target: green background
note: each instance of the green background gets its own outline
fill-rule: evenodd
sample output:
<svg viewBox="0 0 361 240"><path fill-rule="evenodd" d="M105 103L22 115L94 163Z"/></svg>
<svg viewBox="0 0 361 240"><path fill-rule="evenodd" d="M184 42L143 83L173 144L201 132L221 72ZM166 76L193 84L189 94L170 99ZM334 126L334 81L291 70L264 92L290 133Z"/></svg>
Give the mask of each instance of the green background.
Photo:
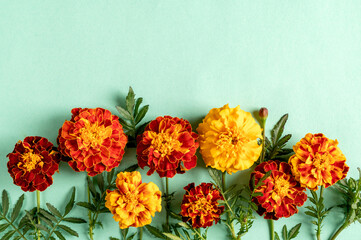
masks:
<svg viewBox="0 0 361 240"><path fill-rule="evenodd" d="M331 139L338 139L340 148L346 156L350 170L348 176L358 177L356 168L360 167L361 117L360 101L361 77L361 1L353 1L155 1L151 0L115 1L28 1L0 0L0 125L0 190L8 189L13 203L22 193L21 189L13 184L6 166L8 153L12 151L16 142L28 136L39 135L47 138L55 143L57 132L65 120L71 117L70 110L75 107L104 107L116 114L115 106L123 103L129 86L151 106L145 120L151 120L160 115L169 115L185 118L195 125L214 107L221 107L228 102L232 108L239 104L243 110L252 112L263 106L268 107L270 113L267 130L285 113L289 113L289 120L285 131L293 134L290 145L296 144L307 132L316 133L321 132ZM42 207L48 201L62 209L73 185L77 187L77 200L86 200L85 173L74 173L66 164L61 164L59 173L54 175L54 184L42 194ZM197 168L170 180L170 185L178 200L173 207L178 210L178 204L184 192L182 188L190 182L210 181L203 163L199 161ZM301 207L300 214L275 222L276 231L280 231L285 222L290 227L299 222L303 223L299 239L314 239L313 228ZM110 236L119 237L118 225L109 214L101 217L105 229L97 229L95 239L106 239ZM268 239L268 226L265 220L258 218L253 227L244 239ZM326 240L342 220L343 215L337 209L326 220L322 235ZM342 233L339 239L360 239L361 226L354 224ZM224 226L214 226L209 232L209 240L227 239ZM121 164L121 168L136 162L135 151L129 148ZM245 171L232 175L228 181L245 183L249 173ZM146 176L146 171L141 171L144 182L153 181L163 189L163 184L157 176ZM328 188L325 193L327 206L340 200ZM36 205L35 193L26 193L26 207ZM75 226L80 235L80 239L87 239L87 226ZM164 215L158 213L152 224L161 225ZM75 214L86 218L86 211L77 207Z"/></svg>

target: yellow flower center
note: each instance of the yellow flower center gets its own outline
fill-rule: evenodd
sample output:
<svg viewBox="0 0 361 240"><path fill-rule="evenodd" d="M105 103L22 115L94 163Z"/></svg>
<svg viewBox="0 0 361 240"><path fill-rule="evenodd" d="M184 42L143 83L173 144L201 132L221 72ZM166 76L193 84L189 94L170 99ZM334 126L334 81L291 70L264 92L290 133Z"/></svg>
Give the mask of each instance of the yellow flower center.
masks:
<svg viewBox="0 0 361 240"><path fill-rule="evenodd" d="M94 148L102 144L104 140L110 137L112 133L112 130L110 126L106 127L103 125L99 126L98 123L90 123L88 120L84 119L83 120L85 124L85 126L84 127L80 129L80 137L83 141L83 145L90 146Z"/></svg>
<svg viewBox="0 0 361 240"><path fill-rule="evenodd" d="M169 155L175 150L180 150L182 143L177 140L174 136L167 133L159 133L154 136L153 137L151 144L154 146L155 150L156 151L160 153L162 157Z"/></svg>
<svg viewBox="0 0 361 240"><path fill-rule="evenodd" d="M29 172L34 169L36 168L37 164L38 164L42 167L44 163L41 161L42 157L42 156L33 153L33 150L30 149L30 151L25 153L21 155L22 160L23 161L18 163L18 167L20 167L26 171Z"/></svg>
<svg viewBox="0 0 361 240"><path fill-rule="evenodd" d="M275 179L274 186L274 191L277 195L281 197L281 198L287 195L290 187L289 181L283 178L283 177L279 177Z"/></svg>
<svg viewBox="0 0 361 240"><path fill-rule="evenodd" d="M225 150L229 150L233 151L235 149L239 149L246 143L250 141L248 138L241 134L241 132L237 129L235 130L229 130L225 132L220 133L220 134L216 143L216 145L220 148Z"/></svg>
<svg viewBox="0 0 361 240"><path fill-rule="evenodd" d="M213 211L213 207L210 203L206 198L207 197L203 197L201 198L196 200L193 204L193 209L194 211L205 212L209 212Z"/></svg>
<svg viewBox="0 0 361 240"><path fill-rule="evenodd" d="M139 201L138 203L137 193L132 192L128 192L124 195L123 196L123 200L126 205L126 208L128 212L134 212L134 211L138 205Z"/></svg>
<svg viewBox="0 0 361 240"><path fill-rule="evenodd" d="M330 165L332 158L328 153L322 154L316 153L316 154L313 160L313 166L319 170L324 170Z"/></svg>

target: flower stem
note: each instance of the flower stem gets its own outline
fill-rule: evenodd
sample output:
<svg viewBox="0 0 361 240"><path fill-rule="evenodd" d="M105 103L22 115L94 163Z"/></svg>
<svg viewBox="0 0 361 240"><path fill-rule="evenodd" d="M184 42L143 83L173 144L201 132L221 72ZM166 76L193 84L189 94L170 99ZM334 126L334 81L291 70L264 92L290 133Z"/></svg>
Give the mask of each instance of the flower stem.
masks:
<svg viewBox="0 0 361 240"><path fill-rule="evenodd" d="M89 226L89 236L91 240L93 240L93 227L92 214L90 210L88 210ZM88 192L87 190L88 196L88 203L91 204L90 192L89 185L88 186Z"/></svg>
<svg viewBox="0 0 361 240"><path fill-rule="evenodd" d="M224 201L228 204L226 204L229 209L229 211L227 213L227 218L230 230L232 235L232 239L239 239L239 235L238 237L236 236L234 228L232 219L231 212L233 213L233 211L229 205L227 201ZM222 172L222 192L224 193L226 190L226 171ZM226 198L226 196L222 196L225 198Z"/></svg>
<svg viewBox="0 0 361 240"><path fill-rule="evenodd" d="M317 240L321 240L320 233L321 235L321 226L322 220L320 216L318 216L317 229ZM321 186L320 191L319 202L322 203L323 199L323 194L324 188L325 187Z"/></svg>
<svg viewBox="0 0 361 240"><path fill-rule="evenodd" d="M352 213L352 211L350 211L347 216L344 223L342 224L332 236L330 239L331 240L335 240L341 232L351 224L349 220L350 220Z"/></svg>
<svg viewBox="0 0 361 240"><path fill-rule="evenodd" d="M138 239L141 240L143 239L143 227L141 227L139 228L139 232L138 235L139 233Z"/></svg>
<svg viewBox="0 0 361 240"><path fill-rule="evenodd" d="M270 232L270 236L271 240L274 240L274 234L275 236L274 231L274 221L271 219L269 219Z"/></svg>
<svg viewBox="0 0 361 240"><path fill-rule="evenodd" d="M264 120L261 121L262 135L262 150L261 154L260 163L264 162L265 154L265 129L266 121Z"/></svg>
<svg viewBox="0 0 361 240"><path fill-rule="evenodd" d="M170 232L169 223L169 215L170 205L169 188L169 181L167 176L166 179L166 191L165 195L166 205L166 231L169 232Z"/></svg>
<svg viewBox="0 0 361 240"><path fill-rule="evenodd" d="M40 211L40 191L38 190L36 190L37 202L37 218L39 226L40 224L40 215L39 217ZM41 234L39 229L37 229L37 239L40 240L41 238Z"/></svg>

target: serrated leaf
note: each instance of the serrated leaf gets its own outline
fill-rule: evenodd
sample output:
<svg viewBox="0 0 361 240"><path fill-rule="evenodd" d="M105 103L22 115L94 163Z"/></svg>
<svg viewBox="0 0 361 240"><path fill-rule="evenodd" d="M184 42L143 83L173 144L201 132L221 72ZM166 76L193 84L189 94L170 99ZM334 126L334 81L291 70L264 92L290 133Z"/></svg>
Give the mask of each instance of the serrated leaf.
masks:
<svg viewBox="0 0 361 240"><path fill-rule="evenodd" d="M170 211L169 213L170 217L171 217L178 220L182 220L182 216L178 214L174 213L176 212Z"/></svg>
<svg viewBox="0 0 361 240"><path fill-rule="evenodd" d="M81 218L69 217L65 218L63 218L63 221L74 223L79 224L84 223L88 222L87 221Z"/></svg>
<svg viewBox="0 0 361 240"><path fill-rule="evenodd" d="M108 185L111 185L112 182L114 177L115 172L115 168L113 168L107 175L107 181Z"/></svg>
<svg viewBox="0 0 361 240"><path fill-rule="evenodd" d="M299 231L300 229L302 224L300 223L296 225L290 230L288 236L289 234L289 239L293 239L293 238L297 237L298 233L299 235Z"/></svg>
<svg viewBox="0 0 361 240"><path fill-rule="evenodd" d="M143 97L142 99L141 97L137 99L135 104L134 113L135 116L138 115L138 111L140 106L143 101Z"/></svg>
<svg viewBox="0 0 361 240"><path fill-rule="evenodd" d="M216 169L209 167L207 167L208 172L209 174L216 184L218 188L222 188L222 180L220 176L220 171Z"/></svg>
<svg viewBox="0 0 361 240"><path fill-rule="evenodd" d="M66 240L66 239L62 234L62 233L58 231L54 231L54 232L59 239L62 240Z"/></svg>
<svg viewBox="0 0 361 240"><path fill-rule="evenodd" d="M278 147L279 145L280 147L284 145L289 141L292 136L291 134L288 134L284 136L277 142Z"/></svg>
<svg viewBox="0 0 361 240"><path fill-rule="evenodd" d="M40 209L40 214L52 221L55 222L57 221L56 217L49 212L43 209Z"/></svg>
<svg viewBox="0 0 361 240"><path fill-rule="evenodd" d="M150 225L147 225L145 226L146 228L149 232L150 233L155 237L157 237L162 239L166 238L165 237L162 232L158 229Z"/></svg>
<svg viewBox="0 0 361 240"><path fill-rule="evenodd" d="M144 106L140 109L138 114L136 115L135 119L135 123L136 125L141 122L141 121L145 116L149 109L149 105L146 105Z"/></svg>
<svg viewBox="0 0 361 240"><path fill-rule="evenodd" d="M65 208L64 216L68 214L73 208L75 203L75 186L74 188L73 186L72 191L71 197Z"/></svg>
<svg viewBox="0 0 361 240"><path fill-rule="evenodd" d="M23 204L24 198L24 194L22 194L17 201L13 210L13 211L11 215L11 222L15 222L13 221L18 217Z"/></svg>
<svg viewBox="0 0 361 240"><path fill-rule="evenodd" d="M112 237L108 238L111 240L120 240L120 239Z"/></svg>
<svg viewBox="0 0 361 240"><path fill-rule="evenodd" d="M318 218L318 216L314 213L310 211L305 211L305 214L315 218Z"/></svg>
<svg viewBox="0 0 361 240"><path fill-rule="evenodd" d="M191 228L187 223L183 222L179 222L176 224L180 225L180 226L185 228L186 229L190 229Z"/></svg>
<svg viewBox="0 0 361 240"><path fill-rule="evenodd" d="M11 230L7 232L1 239L2 240L8 240L17 232L15 230Z"/></svg>
<svg viewBox="0 0 361 240"><path fill-rule="evenodd" d="M50 203L46 203L46 205L49 211L54 215L60 218L62 217L62 216L58 209L51 204Z"/></svg>
<svg viewBox="0 0 361 240"><path fill-rule="evenodd" d="M48 226L53 227L53 225L52 221L51 221L47 218L40 214L39 215L40 219L48 225Z"/></svg>
<svg viewBox="0 0 361 240"><path fill-rule="evenodd" d="M265 173L263 177L262 175L262 177L257 183L255 187L256 189L265 184L264 181L265 180L271 175L272 171L269 171Z"/></svg>
<svg viewBox="0 0 361 240"><path fill-rule="evenodd" d="M116 106L117 111L119 112L124 119L131 121L133 118L129 112L123 108L119 106Z"/></svg>
<svg viewBox="0 0 361 240"><path fill-rule="evenodd" d="M286 114L282 116L271 131L271 139L273 143L273 145L276 145L276 143L280 138L281 137L284 130L285 123L286 123L288 118L288 114Z"/></svg>
<svg viewBox="0 0 361 240"><path fill-rule="evenodd" d="M169 233L167 233L163 232L164 235L172 240L183 240L181 238L173 234Z"/></svg>
<svg viewBox="0 0 361 240"><path fill-rule="evenodd" d="M93 205L87 202L78 202L77 204L78 206L86 208L93 212L96 211L96 207Z"/></svg>
<svg viewBox="0 0 361 240"><path fill-rule="evenodd" d="M133 164L135 165L132 165L128 167L123 171L125 172L132 172L138 169L139 167L139 165L137 164Z"/></svg>
<svg viewBox="0 0 361 240"><path fill-rule="evenodd" d="M275 232L275 240L281 240L277 232Z"/></svg>
<svg viewBox="0 0 361 240"><path fill-rule="evenodd" d="M105 190L104 181L103 174L98 174L96 178L97 183L101 192L104 192Z"/></svg>
<svg viewBox="0 0 361 240"><path fill-rule="evenodd" d="M88 176L86 178L89 190L94 198L95 197L96 197L97 194L95 193L97 193L93 182L91 178Z"/></svg>
<svg viewBox="0 0 361 240"><path fill-rule="evenodd" d="M130 86L129 88L128 95L127 94L126 101L126 106L128 111L132 116L133 114L134 107L135 103L135 95L133 90Z"/></svg>
<svg viewBox="0 0 361 240"><path fill-rule="evenodd" d="M284 240L287 240L288 238L287 227L285 224L282 229L282 235Z"/></svg>
<svg viewBox="0 0 361 240"><path fill-rule="evenodd" d="M35 224L35 226L38 230L42 230L48 232L49 234L49 229L44 226L45 225L39 224Z"/></svg>
<svg viewBox="0 0 361 240"><path fill-rule="evenodd" d="M2 208L3 214L5 217L9 209L9 201L8 194L6 190L3 190L2 195Z"/></svg>
<svg viewBox="0 0 361 240"><path fill-rule="evenodd" d="M57 226L70 234L74 236L79 237L78 233L69 227L65 225L60 224Z"/></svg>
<svg viewBox="0 0 361 240"><path fill-rule="evenodd" d="M253 197L263 196L263 193L261 192L255 192L252 194L252 198Z"/></svg>
<svg viewBox="0 0 361 240"><path fill-rule="evenodd" d="M9 223L3 223L5 224L1 224L0 227L0 232L2 232L6 230L10 225Z"/></svg>

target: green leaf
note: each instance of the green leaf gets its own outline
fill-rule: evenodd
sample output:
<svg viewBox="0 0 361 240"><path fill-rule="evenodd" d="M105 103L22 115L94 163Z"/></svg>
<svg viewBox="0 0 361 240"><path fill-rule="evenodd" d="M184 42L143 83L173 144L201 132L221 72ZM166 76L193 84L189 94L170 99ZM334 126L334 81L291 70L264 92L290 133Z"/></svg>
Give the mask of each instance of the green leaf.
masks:
<svg viewBox="0 0 361 240"><path fill-rule="evenodd" d="M132 172L138 169L139 167L139 165L137 164L133 164L135 165L132 165L128 167L123 171L125 172Z"/></svg>
<svg viewBox="0 0 361 240"><path fill-rule="evenodd" d="M169 213L170 217L171 217L178 220L182 220L182 216L178 214L174 213L176 212L170 211Z"/></svg>
<svg viewBox="0 0 361 240"><path fill-rule="evenodd" d="M6 230L10 225L9 223L3 223L5 224L1 224L0 227L0 233Z"/></svg>
<svg viewBox="0 0 361 240"><path fill-rule="evenodd" d="M187 223L183 222L178 222L178 226L179 225L185 228L186 229L190 229L191 228Z"/></svg>
<svg viewBox="0 0 361 240"><path fill-rule="evenodd" d="M88 222L87 221L81 218L69 217L67 218L63 218L63 221L74 223L79 224L84 223Z"/></svg>
<svg viewBox="0 0 361 240"><path fill-rule="evenodd" d="M317 214L314 213L310 211L305 211L305 214L315 218L318 218Z"/></svg>
<svg viewBox="0 0 361 240"><path fill-rule="evenodd" d="M275 240L281 240L277 232L273 233L275 234Z"/></svg>
<svg viewBox="0 0 361 240"><path fill-rule="evenodd" d="M113 168L107 175L107 181L108 185L111 185L112 182L114 177L115 172L115 168Z"/></svg>
<svg viewBox="0 0 361 240"><path fill-rule="evenodd" d="M19 213L22 207L24 199L24 194L22 194L19 198L17 202L16 203L11 216L11 222L14 222L15 220L19 215Z"/></svg>
<svg viewBox="0 0 361 240"><path fill-rule="evenodd" d="M62 234L62 233L58 231L54 231L54 232L60 240L66 240L66 239Z"/></svg>
<svg viewBox="0 0 361 240"><path fill-rule="evenodd" d="M103 174L98 174L96 178L97 183L101 192L104 192L105 190L104 181Z"/></svg>
<svg viewBox="0 0 361 240"><path fill-rule="evenodd" d="M42 230L48 232L49 234L49 229L44 226L45 225L39 224L35 224L35 226L38 230Z"/></svg>
<svg viewBox="0 0 361 240"><path fill-rule="evenodd" d="M169 233L167 233L163 232L164 235L172 240L183 240L181 238L173 234Z"/></svg>
<svg viewBox="0 0 361 240"><path fill-rule="evenodd" d="M271 139L274 145L276 145L276 143L280 137L281 137L284 130L285 123L286 123L288 118L288 114L286 114L282 116L271 131Z"/></svg>
<svg viewBox="0 0 361 240"><path fill-rule="evenodd" d="M134 113L135 116L138 115L139 106L140 106L143 100L144 99L140 97L140 98L137 99L135 104Z"/></svg>
<svg viewBox="0 0 361 240"><path fill-rule="evenodd" d="M7 232L1 239L2 240L8 240L17 232L15 230L11 230Z"/></svg>
<svg viewBox="0 0 361 240"><path fill-rule="evenodd" d="M162 232L158 229L150 225L147 225L145 226L148 231L155 237L162 238L160 239L165 239L165 237Z"/></svg>
<svg viewBox="0 0 361 240"><path fill-rule="evenodd" d="M136 125L141 122L141 121L145 116L148 111L149 107L149 105L146 105L142 107L139 112L135 118L135 123Z"/></svg>
<svg viewBox="0 0 361 240"><path fill-rule="evenodd" d="M129 121L133 119L133 118L129 112L123 108L119 106L116 106L117 111L119 112L124 119L129 120Z"/></svg>
<svg viewBox="0 0 361 240"><path fill-rule="evenodd" d="M129 88L128 95L127 94L126 101L126 106L128 111L132 116L133 114L134 107L135 103L135 95L133 90L130 86Z"/></svg>
<svg viewBox="0 0 361 240"><path fill-rule="evenodd" d="M60 224L57 226L70 234L74 236L79 237L77 232L72 229L69 227L65 225Z"/></svg>
<svg viewBox="0 0 361 240"><path fill-rule="evenodd" d="M75 186L74 188L73 186L72 191L71 197L65 208L64 216L66 215L73 209L75 201Z"/></svg>
<svg viewBox="0 0 361 240"><path fill-rule="evenodd" d="M3 214L5 217L9 209L9 201L8 194L6 190L3 190L2 195L2 208Z"/></svg>
<svg viewBox="0 0 361 240"><path fill-rule="evenodd" d="M280 139L277 143L278 146L282 146L288 142L292 136L291 134L288 134L286 135Z"/></svg>
<svg viewBox="0 0 361 240"><path fill-rule="evenodd" d="M56 217L49 212L41 208L40 209L40 214L52 221L55 222L57 221Z"/></svg>
<svg viewBox="0 0 361 240"><path fill-rule="evenodd" d="M120 240L120 239L112 237L108 238L111 240Z"/></svg>
<svg viewBox="0 0 361 240"><path fill-rule="evenodd" d="M90 204L87 202L78 202L77 204L78 206L86 208L93 212L97 211L96 210L96 207L94 205Z"/></svg>
<svg viewBox="0 0 361 240"><path fill-rule="evenodd" d="M290 230L288 236L289 234L289 239L291 239L296 238L299 233L299 231L301 227L302 224L300 223L296 225Z"/></svg>
<svg viewBox="0 0 361 240"><path fill-rule="evenodd" d="M255 187L255 189L256 189L265 184L264 181L265 180L271 175L272 171L268 171L268 172L263 175L265 176L262 176L262 177L258 182Z"/></svg>
<svg viewBox="0 0 361 240"><path fill-rule="evenodd" d="M282 233L283 237L284 240L288 240L287 226L285 224L282 229Z"/></svg>
<svg viewBox="0 0 361 240"><path fill-rule="evenodd" d="M127 240L131 240L137 235L135 233L131 235L127 238Z"/></svg>
<svg viewBox="0 0 361 240"><path fill-rule="evenodd" d="M46 205L50 212L54 215L60 218L62 217L62 216L58 209L55 208L52 204L48 203L46 203Z"/></svg>
<svg viewBox="0 0 361 240"><path fill-rule="evenodd" d="M94 184L92 180L88 175L86 178L88 186L89 189L93 197L95 197L97 192L96 191Z"/></svg>
<svg viewBox="0 0 361 240"><path fill-rule="evenodd" d="M207 169L209 174L216 184L218 188L222 188L222 184L221 173L219 170L209 167L207 167Z"/></svg>

